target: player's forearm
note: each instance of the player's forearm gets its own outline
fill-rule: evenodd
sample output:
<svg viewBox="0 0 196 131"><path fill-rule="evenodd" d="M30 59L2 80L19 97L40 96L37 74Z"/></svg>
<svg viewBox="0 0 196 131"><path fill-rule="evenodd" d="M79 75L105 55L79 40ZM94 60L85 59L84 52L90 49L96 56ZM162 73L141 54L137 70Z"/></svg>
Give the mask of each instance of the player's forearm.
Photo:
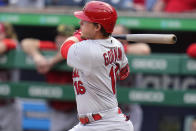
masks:
<svg viewBox="0 0 196 131"><path fill-rule="evenodd" d="M51 67L52 67L58 63L64 60L62 56L60 51L58 51L56 55L52 58L50 59L50 63Z"/></svg>
<svg viewBox="0 0 196 131"><path fill-rule="evenodd" d="M4 54L2 53L6 52L7 49L4 43L0 41L0 54Z"/></svg>
<svg viewBox="0 0 196 131"><path fill-rule="evenodd" d="M148 45L145 43L137 43L135 44L128 44L126 47L126 52L127 54L138 55L149 55L151 53L151 49L150 49L149 45Z"/></svg>
<svg viewBox="0 0 196 131"><path fill-rule="evenodd" d="M39 51L39 40L35 39L24 39L23 41L22 39L21 45L24 51L24 52L33 57L35 57L37 55L41 55Z"/></svg>

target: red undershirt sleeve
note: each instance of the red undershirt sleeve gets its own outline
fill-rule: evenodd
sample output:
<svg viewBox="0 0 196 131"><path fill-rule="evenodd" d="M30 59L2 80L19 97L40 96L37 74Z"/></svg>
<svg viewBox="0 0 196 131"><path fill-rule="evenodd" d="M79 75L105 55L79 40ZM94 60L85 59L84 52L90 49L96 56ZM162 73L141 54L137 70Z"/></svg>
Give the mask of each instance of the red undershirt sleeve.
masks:
<svg viewBox="0 0 196 131"><path fill-rule="evenodd" d="M72 40L69 40L67 41L62 45L61 50L61 54L63 58L67 59L67 57L68 51L71 46L72 45L76 42ZM81 31L79 30L77 30L74 34L73 36L77 38L79 42L85 40L81 38Z"/></svg>
<svg viewBox="0 0 196 131"><path fill-rule="evenodd" d="M42 50L57 50L57 47L55 43L51 41L39 41L39 48Z"/></svg>
<svg viewBox="0 0 196 131"><path fill-rule="evenodd" d="M67 41L62 45L61 50L61 54L63 58L67 59L67 57L68 51L71 46L72 45L76 42L72 40L69 40Z"/></svg>
<svg viewBox="0 0 196 131"><path fill-rule="evenodd" d="M15 49L17 44L14 40L10 39L4 39L3 41L3 45L4 43L7 49L8 50Z"/></svg>

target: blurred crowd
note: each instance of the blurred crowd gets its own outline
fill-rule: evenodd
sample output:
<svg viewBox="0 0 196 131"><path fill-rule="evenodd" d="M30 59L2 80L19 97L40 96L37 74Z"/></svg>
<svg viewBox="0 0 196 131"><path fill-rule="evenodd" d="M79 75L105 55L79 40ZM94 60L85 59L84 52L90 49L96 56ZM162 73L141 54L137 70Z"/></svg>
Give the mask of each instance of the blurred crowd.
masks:
<svg viewBox="0 0 196 131"><path fill-rule="evenodd" d="M140 11L162 12L176 13L183 12L194 12L196 8L196 1L194 0L99 0L112 4L116 9L121 10ZM0 6L11 6L27 8L31 7L36 8L44 8L50 6L80 6L80 7L84 6L85 3L90 1L92 0L0 0Z"/></svg>

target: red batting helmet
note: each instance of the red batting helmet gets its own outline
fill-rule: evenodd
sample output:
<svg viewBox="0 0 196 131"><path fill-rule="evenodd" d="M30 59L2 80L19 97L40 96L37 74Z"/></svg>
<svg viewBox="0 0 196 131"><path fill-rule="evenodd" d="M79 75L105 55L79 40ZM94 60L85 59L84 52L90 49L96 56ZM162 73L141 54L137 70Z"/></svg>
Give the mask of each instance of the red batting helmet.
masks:
<svg viewBox="0 0 196 131"><path fill-rule="evenodd" d="M117 13L115 9L110 5L107 3L99 1L89 1L84 7L82 11L78 11L74 12L74 15L78 18L82 20L91 22L101 24L105 30L106 32L111 33L113 32L113 29L115 25L117 18Z"/></svg>

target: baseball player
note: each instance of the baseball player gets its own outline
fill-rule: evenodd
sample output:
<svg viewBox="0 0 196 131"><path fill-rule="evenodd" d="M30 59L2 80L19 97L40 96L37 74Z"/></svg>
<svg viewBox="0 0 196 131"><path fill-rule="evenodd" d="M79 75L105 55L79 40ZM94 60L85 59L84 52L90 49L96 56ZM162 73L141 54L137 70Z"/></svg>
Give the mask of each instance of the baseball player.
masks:
<svg viewBox="0 0 196 131"><path fill-rule="evenodd" d="M196 118L194 116L190 125L190 131L196 131Z"/></svg>
<svg viewBox="0 0 196 131"><path fill-rule="evenodd" d="M194 58L196 58L196 43L193 43L189 45L186 51L186 53L189 57Z"/></svg>
<svg viewBox="0 0 196 131"><path fill-rule="evenodd" d="M57 71L51 70L53 66L65 59L56 59L56 55L49 59L43 56L40 50L58 50L58 46L60 46L60 42L62 44L66 38L72 35L74 31L74 27L61 24L57 28L57 34L55 38L55 42L51 41L44 41L37 39L28 38L24 39L21 41L21 45L24 51L33 58L34 61L38 72L45 75L46 82L50 83L63 84L71 84L72 82L72 72L68 71ZM49 100L48 103L49 107L53 110L50 114L51 118L50 116L51 124L50 131L61 131L70 129L73 126L77 124L76 111L76 105L74 101L65 101L53 100ZM58 52L57 55L58 57Z"/></svg>
<svg viewBox="0 0 196 131"><path fill-rule="evenodd" d="M74 12L74 15L81 20L80 23L80 31L73 36L68 38L64 43L61 48L61 54L63 58L67 59L67 64L74 68L72 77L76 98L78 117L80 121L79 124L69 130L72 131L112 131L116 130L125 131L133 131L133 126L131 122L121 111L118 107L118 104L116 96L116 79L124 79L128 76L129 72L129 68L128 61L123 48L122 44L117 40L111 36L114 27L117 19L117 14L115 9L110 5L104 2L98 1L89 1L85 6L82 11Z"/></svg>
<svg viewBox="0 0 196 131"><path fill-rule="evenodd" d="M18 100L19 99L11 98L0 98L0 131L22 131L21 123L22 117L22 112L20 104ZM17 45L16 35L13 28L11 24L7 23L0 23L0 55L6 53L11 50L15 50L16 49L18 44ZM16 70L12 70L0 69L0 82L5 82L10 81L14 82L18 81L18 77L19 78Z"/></svg>

